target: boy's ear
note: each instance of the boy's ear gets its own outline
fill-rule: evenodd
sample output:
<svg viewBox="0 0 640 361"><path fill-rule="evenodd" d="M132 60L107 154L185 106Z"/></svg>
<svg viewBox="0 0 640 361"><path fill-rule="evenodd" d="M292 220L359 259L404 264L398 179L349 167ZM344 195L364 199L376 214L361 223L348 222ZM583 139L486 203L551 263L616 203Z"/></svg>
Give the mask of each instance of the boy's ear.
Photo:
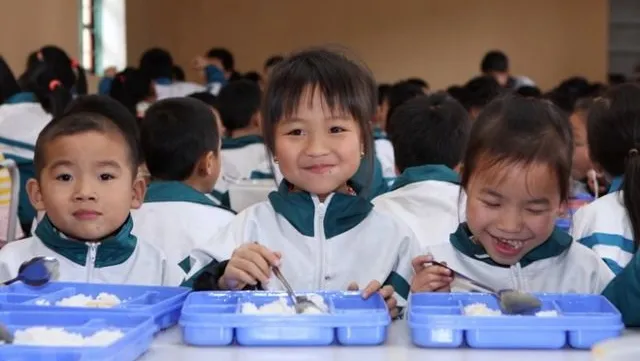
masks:
<svg viewBox="0 0 640 361"><path fill-rule="evenodd" d="M464 165L462 163L458 163L454 168L453 170L457 173L459 174L463 174L462 173L464 169Z"/></svg>
<svg viewBox="0 0 640 361"><path fill-rule="evenodd" d="M146 183L144 177L136 177L133 183L132 188L132 196L131 209L139 209L143 203L146 192Z"/></svg>
<svg viewBox="0 0 640 361"><path fill-rule="evenodd" d="M262 120L262 119L260 111L258 111L252 116L251 121L251 125L254 127L261 128Z"/></svg>
<svg viewBox="0 0 640 361"><path fill-rule="evenodd" d="M213 151L210 151L202 156L199 166L201 169L201 174L205 176L209 176L216 172L218 167L217 166L218 158L215 156Z"/></svg>
<svg viewBox="0 0 640 361"><path fill-rule="evenodd" d="M32 178L27 181L26 187L30 202L34 208L38 211L45 211L45 208L42 194L40 185L37 179Z"/></svg>

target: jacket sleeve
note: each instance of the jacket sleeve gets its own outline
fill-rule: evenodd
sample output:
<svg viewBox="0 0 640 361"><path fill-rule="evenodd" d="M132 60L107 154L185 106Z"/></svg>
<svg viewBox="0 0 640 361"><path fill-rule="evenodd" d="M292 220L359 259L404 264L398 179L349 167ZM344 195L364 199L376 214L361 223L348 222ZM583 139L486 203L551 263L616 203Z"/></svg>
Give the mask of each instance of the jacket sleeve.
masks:
<svg viewBox="0 0 640 361"><path fill-rule="evenodd" d="M246 210L239 214L226 226L210 239L206 242L200 244L190 253L191 269L182 285L192 287L197 279L204 273L210 273L223 262L225 267L227 266L224 262L230 259L235 249L251 239L246 229L249 223L250 214L250 210Z"/></svg>
<svg viewBox="0 0 640 361"><path fill-rule="evenodd" d="M406 228L407 232L401 241L398 252L398 261L395 268L384 283L384 284L393 286L395 291L398 302L398 306L402 307L406 306L410 290L410 284L414 275L412 264L412 259L419 255L419 247L416 238L411 230L407 226Z"/></svg>
<svg viewBox="0 0 640 361"><path fill-rule="evenodd" d="M623 320L626 326L631 327L640 327L640 312L638 312L638 305L640 305L640 252L635 254L632 260L608 285L605 289L602 294L614 304L622 314Z"/></svg>

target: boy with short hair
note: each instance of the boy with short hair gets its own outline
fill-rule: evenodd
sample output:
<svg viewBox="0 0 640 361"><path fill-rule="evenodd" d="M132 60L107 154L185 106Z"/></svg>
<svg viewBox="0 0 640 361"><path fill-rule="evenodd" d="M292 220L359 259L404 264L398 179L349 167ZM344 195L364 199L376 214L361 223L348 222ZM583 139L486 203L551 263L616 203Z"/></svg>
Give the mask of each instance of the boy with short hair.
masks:
<svg viewBox="0 0 640 361"><path fill-rule="evenodd" d="M391 119L394 125L394 130L391 136L397 168L401 173L392 186L391 191L376 198L372 202L377 210L396 216L408 224L420 241L423 249L435 240L439 242L449 239L449 234L455 231L462 219L459 211L461 192L457 170L462 157L470 129L470 121L464 108L455 100L442 93L426 97L419 97L408 101L396 109Z"/></svg>
<svg viewBox="0 0 640 361"><path fill-rule="evenodd" d="M228 189L230 182L241 179L249 179L253 171L260 170L270 161L261 134L261 122L260 109L262 93L258 85L248 80L240 80L231 83L222 89L217 98L217 108L228 136L222 139L222 177L216 184L213 194L224 206L229 206Z"/></svg>
<svg viewBox="0 0 640 361"><path fill-rule="evenodd" d="M180 265L184 272L189 272L191 266L188 255L198 243L206 241L233 218L235 214L229 210L218 206L208 195L212 190L220 172L220 138L214 114L206 104L194 98L175 98L159 101L147 110L141 124L141 142L142 150L152 181L148 188L144 203L141 208L133 213L135 227L133 232L145 239L153 240L155 246L167 253L170 262Z"/></svg>
<svg viewBox="0 0 640 361"><path fill-rule="evenodd" d="M144 195L144 182L136 177L139 155L135 135L125 131L117 124L102 115L85 112L64 115L51 121L40 134L36 143L34 159L35 177L27 182L27 189L31 203L39 211L45 211L46 215L36 228L35 236L8 244L0 252L0 279L9 279L15 277L22 262L36 256L56 257L60 263L60 280L65 281L101 283L156 285L176 286L181 283L183 275L177 265L168 263L164 253L150 244L138 240L131 232L133 225L129 210L139 207Z"/></svg>

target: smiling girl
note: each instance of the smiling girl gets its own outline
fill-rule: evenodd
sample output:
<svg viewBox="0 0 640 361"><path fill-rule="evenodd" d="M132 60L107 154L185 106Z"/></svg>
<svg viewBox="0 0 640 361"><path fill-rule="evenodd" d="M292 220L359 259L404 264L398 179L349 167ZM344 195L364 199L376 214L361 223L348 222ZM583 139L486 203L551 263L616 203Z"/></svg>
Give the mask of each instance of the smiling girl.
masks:
<svg viewBox="0 0 640 361"><path fill-rule="evenodd" d="M263 135L267 146L284 177L277 191L272 193L267 201L248 208L208 243L192 254L196 270L208 264L195 278L195 289L239 289L255 286L271 290L283 289L279 282L272 280L271 266L278 266L295 290L346 290L366 286L363 292L365 299L379 290L387 301L392 316L398 315L397 300L404 303L409 291L409 282L412 275L411 258L418 250L413 234L407 226L377 212L367 198L367 189L349 180L356 174L363 159L371 166L374 158L370 122L376 111L376 87L370 72L362 66L340 54L322 49L312 49L295 54L273 68L265 94L263 109ZM401 298L395 299L394 292Z"/></svg>

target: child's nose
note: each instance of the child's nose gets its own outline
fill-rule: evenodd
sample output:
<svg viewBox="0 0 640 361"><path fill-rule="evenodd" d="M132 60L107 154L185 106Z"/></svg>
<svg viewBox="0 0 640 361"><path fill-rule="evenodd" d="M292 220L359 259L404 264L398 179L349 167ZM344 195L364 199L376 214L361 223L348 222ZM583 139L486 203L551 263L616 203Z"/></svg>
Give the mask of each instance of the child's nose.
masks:
<svg viewBox="0 0 640 361"><path fill-rule="evenodd" d="M511 209L505 208L505 209L500 216L499 225L499 229L504 232L515 233L521 231L522 229L523 220L521 212Z"/></svg>
<svg viewBox="0 0 640 361"><path fill-rule="evenodd" d="M74 197L74 199L79 201L90 200L97 200L97 195L95 189L92 185L90 181L81 179L76 182L76 187Z"/></svg>
<svg viewBox="0 0 640 361"><path fill-rule="evenodd" d="M307 155L312 156L320 156L328 154L328 148L325 141L324 137L319 135L310 136L307 144L306 151Z"/></svg>

